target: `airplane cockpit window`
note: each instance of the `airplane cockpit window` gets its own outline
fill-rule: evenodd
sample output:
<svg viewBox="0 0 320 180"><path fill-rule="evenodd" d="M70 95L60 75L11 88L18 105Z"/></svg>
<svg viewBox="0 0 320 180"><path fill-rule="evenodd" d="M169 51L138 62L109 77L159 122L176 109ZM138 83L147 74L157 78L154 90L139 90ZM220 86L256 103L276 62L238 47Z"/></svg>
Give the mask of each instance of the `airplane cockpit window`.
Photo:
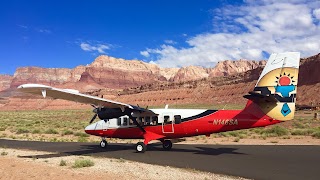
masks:
<svg viewBox="0 0 320 180"><path fill-rule="evenodd" d="M138 122L141 126L144 125L144 117L139 117L138 120Z"/></svg>
<svg viewBox="0 0 320 180"><path fill-rule="evenodd" d="M145 125L150 125L151 124L150 121L150 116L146 116L148 117L145 117Z"/></svg>
<svg viewBox="0 0 320 180"><path fill-rule="evenodd" d="M174 115L175 124L180 124L181 122L181 115Z"/></svg>
<svg viewBox="0 0 320 180"><path fill-rule="evenodd" d="M122 126L123 124L123 126L127 126L128 124L128 117L124 117L123 120Z"/></svg>
<svg viewBox="0 0 320 180"><path fill-rule="evenodd" d="M119 118L121 117L117 118L117 125L120 126L121 126L121 118Z"/></svg>
<svg viewBox="0 0 320 180"><path fill-rule="evenodd" d="M132 119L130 117L129 124L130 125L134 125L134 123Z"/></svg>
<svg viewBox="0 0 320 180"><path fill-rule="evenodd" d="M152 125L157 125L158 121L158 116L152 116L151 126Z"/></svg>

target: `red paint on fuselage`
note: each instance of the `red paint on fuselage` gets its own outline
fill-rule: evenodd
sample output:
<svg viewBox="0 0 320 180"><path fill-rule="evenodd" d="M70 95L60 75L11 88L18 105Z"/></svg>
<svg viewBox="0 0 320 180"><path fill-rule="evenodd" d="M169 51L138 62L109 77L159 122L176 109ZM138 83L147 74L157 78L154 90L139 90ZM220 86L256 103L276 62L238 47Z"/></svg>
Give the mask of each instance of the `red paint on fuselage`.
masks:
<svg viewBox="0 0 320 180"><path fill-rule="evenodd" d="M98 136L114 138L129 139L148 139L153 140L158 139L162 137L161 139L170 139L186 137L201 135L206 135L214 133L244 129L259 127L262 127L282 122L283 121L275 120L273 119L263 113L262 113L260 109L252 108L251 102L249 102L244 110L220 110L206 116L196 119L183 122L179 124L173 124L173 134L170 130L172 129L172 124L151 126L144 126L145 131L155 134L159 135L159 137L150 137L139 129L138 127L125 128L121 128L102 130L86 130L86 133Z"/></svg>

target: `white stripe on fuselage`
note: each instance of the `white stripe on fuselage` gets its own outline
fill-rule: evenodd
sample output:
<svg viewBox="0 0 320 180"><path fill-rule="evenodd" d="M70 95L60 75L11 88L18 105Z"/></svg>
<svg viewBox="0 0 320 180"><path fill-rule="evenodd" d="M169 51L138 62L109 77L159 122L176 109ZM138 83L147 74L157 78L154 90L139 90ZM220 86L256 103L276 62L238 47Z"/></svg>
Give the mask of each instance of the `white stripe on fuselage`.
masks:
<svg viewBox="0 0 320 180"><path fill-rule="evenodd" d="M182 119L190 117L195 116L204 112L208 110L206 109L149 109L152 111L156 114L158 114L158 123L162 123L163 121L163 116L167 116L166 115L170 116L171 121L173 119L175 115L180 115ZM125 128L132 127L136 127L136 125L125 125L127 126L120 125L119 127L118 123L118 119L116 118L112 118L114 119L110 119L107 121L102 120L92 124L86 127L86 130L90 130L107 129ZM141 115L135 113L133 116L136 117L148 117L146 116L139 116ZM130 118L127 116L118 117L122 119L125 118ZM153 116L148 116L151 117Z"/></svg>

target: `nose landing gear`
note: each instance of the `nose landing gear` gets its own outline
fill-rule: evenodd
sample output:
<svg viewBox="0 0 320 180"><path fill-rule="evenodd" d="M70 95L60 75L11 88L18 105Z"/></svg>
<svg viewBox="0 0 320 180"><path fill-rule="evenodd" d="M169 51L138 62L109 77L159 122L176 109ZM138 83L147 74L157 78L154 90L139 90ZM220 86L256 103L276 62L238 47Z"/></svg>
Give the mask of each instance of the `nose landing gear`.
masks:
<svg viewBox="0 0 320 180"><path fill-rule="evenodd" d="M106 148L108 144L105 138L103 137L100 143L100 147L102 148Z"/></svg>

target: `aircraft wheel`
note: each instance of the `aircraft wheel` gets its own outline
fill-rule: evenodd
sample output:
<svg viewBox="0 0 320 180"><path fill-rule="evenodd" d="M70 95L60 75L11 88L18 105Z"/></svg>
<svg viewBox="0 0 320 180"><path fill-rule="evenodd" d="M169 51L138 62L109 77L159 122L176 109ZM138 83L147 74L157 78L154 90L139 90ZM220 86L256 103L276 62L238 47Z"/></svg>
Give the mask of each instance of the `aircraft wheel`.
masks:
<svg viewBox="0 0 320 180"><path fill-rule="evenodd" d="M108 144L106 140L101 140L100 145L101 148L106 148Z"/></svg>
<svg viewBox="0 0 320 180"><path fill-rule="evenodd" d="M146 145L142 142L138 142L136 145L136 152L140 153L144 153L146 150Z"/></svg>
<svg viewBox="0 0 320 180"><path fill-rule="evenodd" d="M167 140L163 141L163 149L166 150L171 150L172 146L172 142L170 140Z"/></svg>

